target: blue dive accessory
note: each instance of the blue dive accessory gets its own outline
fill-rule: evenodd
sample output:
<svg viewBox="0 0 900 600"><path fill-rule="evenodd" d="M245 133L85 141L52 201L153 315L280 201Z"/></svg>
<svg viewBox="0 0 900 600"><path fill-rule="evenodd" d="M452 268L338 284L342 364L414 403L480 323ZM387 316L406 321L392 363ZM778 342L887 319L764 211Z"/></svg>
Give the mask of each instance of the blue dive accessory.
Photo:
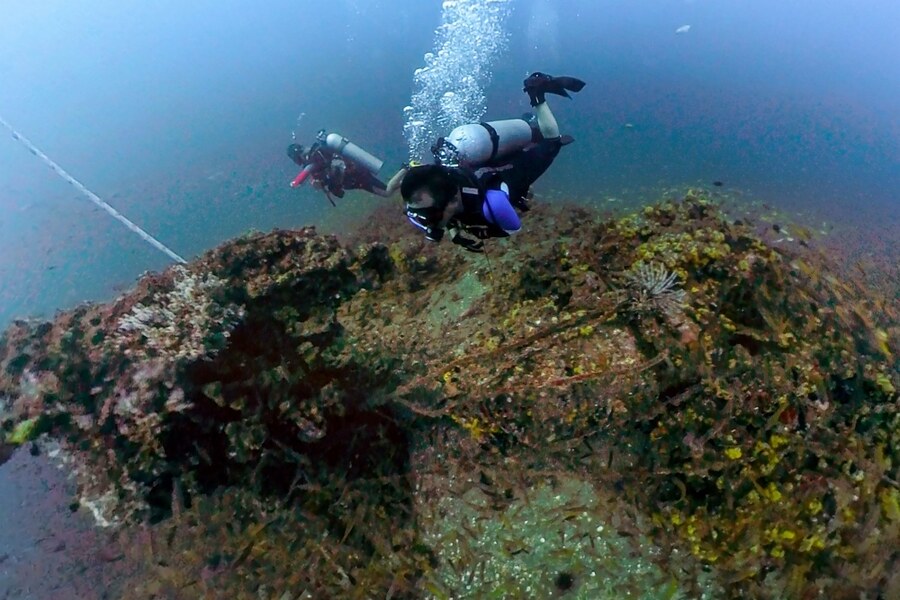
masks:
<svg viewBox="0 0 900 600"><path fill-rule="evenodd" d="M517 232L521 229L521 220L510 202L508 192L501 189L490 189L485 192L485 199L482 208L483 215L487 221L499 227L505 232L509 234ZM502 187L508 189L505 183Z"/></svg>

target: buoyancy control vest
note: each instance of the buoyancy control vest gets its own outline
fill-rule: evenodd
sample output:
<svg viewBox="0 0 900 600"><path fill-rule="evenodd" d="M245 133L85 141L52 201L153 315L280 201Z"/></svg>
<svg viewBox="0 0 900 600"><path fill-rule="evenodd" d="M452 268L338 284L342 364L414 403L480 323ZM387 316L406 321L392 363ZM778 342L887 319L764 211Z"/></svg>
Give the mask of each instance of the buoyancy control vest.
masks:
<svg viewBox="0 0 900 600"><path fill-rule="evenodd" d="M453 170L455 175L454 180L458 183L463 210L467 213L476 213L480 211L481 204L483 200L484 186L475 173L470 169L463 167L455 167Z"/></svg>
<svg viewBox="0 0 900 600"><path fill-rule="evenodd" d="M506 237L511 231L505 231L499 224L488 219L485 213L485 204L488 192L496 188L495 192L501 189L501 185L494 185L490 179L479 176L478 172L464 167L456 167L452 169L454 182L458 185L462 206L462 210L455 214L452 220L459 227L481 239L492 237ZM504 194L508 194L508 188L502 185Z"/></svg>

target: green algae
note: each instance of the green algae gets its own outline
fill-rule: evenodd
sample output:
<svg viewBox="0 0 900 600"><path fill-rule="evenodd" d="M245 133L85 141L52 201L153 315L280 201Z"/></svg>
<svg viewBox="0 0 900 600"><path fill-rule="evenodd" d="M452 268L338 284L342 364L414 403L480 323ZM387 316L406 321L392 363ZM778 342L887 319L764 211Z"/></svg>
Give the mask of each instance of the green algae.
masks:
<svg viewBox="0 0 900 600"><path fill-rule="evenodd" d="M37 417L19 422L7 436L6 443L14 445L21 445L31 440L36 432L36 426L38 422Z"/></svg>

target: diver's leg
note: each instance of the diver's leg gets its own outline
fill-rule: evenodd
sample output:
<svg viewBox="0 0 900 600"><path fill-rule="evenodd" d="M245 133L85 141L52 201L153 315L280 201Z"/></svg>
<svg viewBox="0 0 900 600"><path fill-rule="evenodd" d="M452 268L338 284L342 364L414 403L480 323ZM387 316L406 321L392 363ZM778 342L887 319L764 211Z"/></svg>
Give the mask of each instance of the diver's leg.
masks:
<svg viewBox="0 0 900 600"><path fill-rule="evenodd" d="M527 198L531 185L548 169L555 159L563 145L562 139L557 133L557 138L544 139L513 157L510 163L513 167L503 173L503 179L509 187L509 195L511 203L518 208L525 211L530 209Z"/></svg>
<svg viewBox="0 0 900 600"><path fill-rule="evenodd" d="M585 83L578 79L570 77L554 77L541 73L535 72L525 80L523 90L528 94L536 115L540 131L544 138L550 140L560 138L560 132L557 122L545 99L545 95L549 93L560 95L571 98L566 90L577 92L583 88Z"/></svg>
<svg viewBox="0 0 900 600"><path fill-rule="evenodd" d="M550 108L547 102L544 101L534 106L534 111L536 115L539 129L544 139L549 140L559 139L560 135L559 127L557 121Z"/></svg>

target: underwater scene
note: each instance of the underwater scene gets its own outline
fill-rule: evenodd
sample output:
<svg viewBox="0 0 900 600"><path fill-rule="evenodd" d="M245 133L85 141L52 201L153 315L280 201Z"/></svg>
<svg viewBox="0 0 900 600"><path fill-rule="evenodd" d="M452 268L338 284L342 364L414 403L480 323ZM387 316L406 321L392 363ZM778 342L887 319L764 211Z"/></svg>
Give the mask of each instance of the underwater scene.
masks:
<svg viewBox="0 0 900 600"><path fill-rule="evenodd" d="M884 0L856 2L701 0L299 0L124 3L9 0L0 36L0 600L185 599L900 599L900 46L896 42L900 5Z"/></svg>

